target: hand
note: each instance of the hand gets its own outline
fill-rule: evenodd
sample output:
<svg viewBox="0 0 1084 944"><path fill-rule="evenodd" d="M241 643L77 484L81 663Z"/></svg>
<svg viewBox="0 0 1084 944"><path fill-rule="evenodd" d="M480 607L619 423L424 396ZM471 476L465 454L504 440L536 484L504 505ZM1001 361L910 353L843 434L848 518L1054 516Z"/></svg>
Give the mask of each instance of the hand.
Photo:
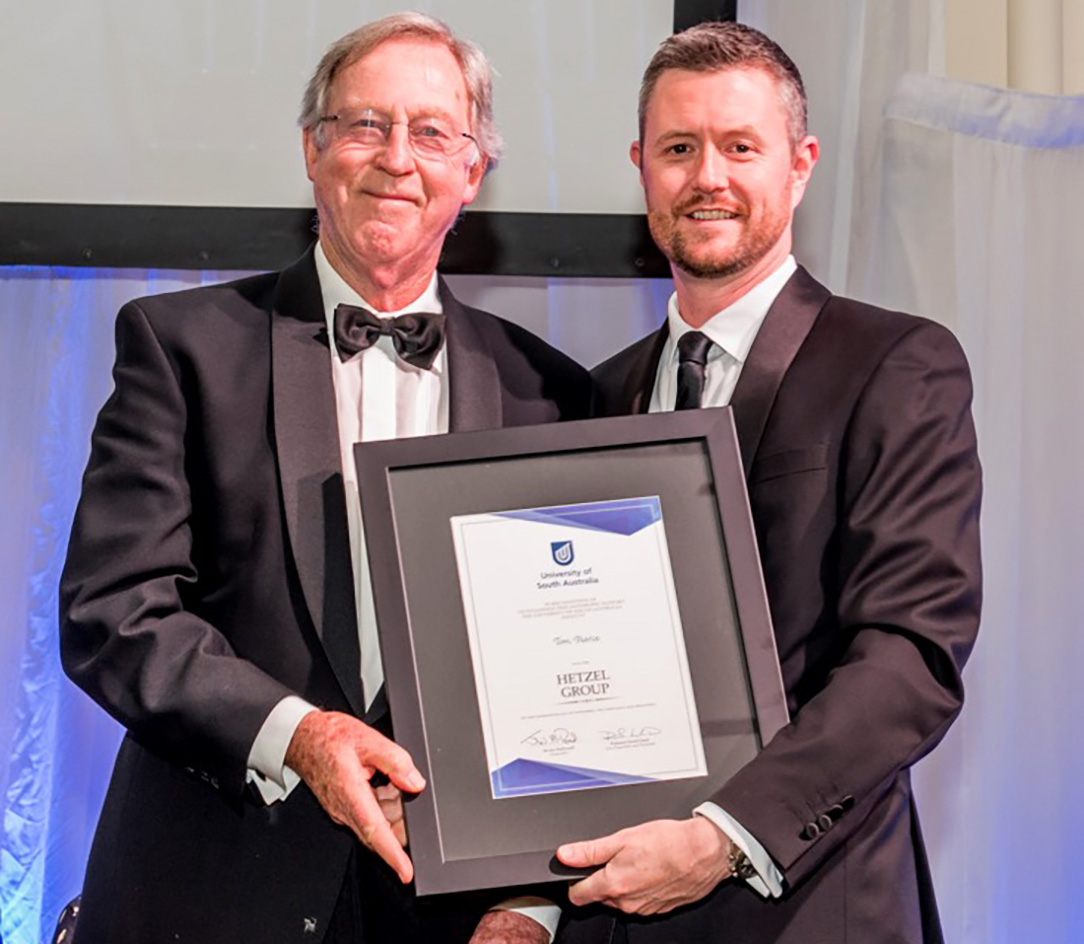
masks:
<svg viewBox="0 0 1084 944"><path fill-rule="evenodd" d="M597 839L562 845L557 851L557 858L566 865L578 868L600 865L605 867L569 887L569 900L574 906L599 902L630 914L645 915L660 914L699 900L710 892L729 875L727 860L730 844L728 837L705 817L694 817L683 821L663 820L650 822Z"/></svg>
<svg viewBox="0 0 1084 944"><path fill-rule="evenodd" d="M406 751L374 729L352 716L336 712L314 711L304 717L295 732L286 753L286 764L304 780L331 819L350 828L362 843L386 861L406 884L413 879L413 866L403 847L406 838L398 789L416 793L425 788L425 781ZM376 794L368 781L378 771L384 772L397 790L394 795L381 787Z"/></svg>
<svg viewBox="0 0 1084 944"><path fill-rule="evenodd" d="M488 911L482 918L468 944L550 944L550 933L538 922L524 914L513 911Z"/></svg>

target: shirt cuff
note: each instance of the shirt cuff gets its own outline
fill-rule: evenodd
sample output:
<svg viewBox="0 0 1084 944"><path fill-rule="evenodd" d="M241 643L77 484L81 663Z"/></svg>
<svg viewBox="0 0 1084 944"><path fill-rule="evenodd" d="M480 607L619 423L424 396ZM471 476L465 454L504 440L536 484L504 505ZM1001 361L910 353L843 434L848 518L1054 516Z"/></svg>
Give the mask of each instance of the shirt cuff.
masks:
<svg viewBox="0 0 1084 944"><path fill-rule="evenodd" d="M300 697L291 695L284 698L274 707L265 720L253 742L247 762L247 782L254 784L266 804L284 800L300 782L299 776L290 768L285 765L285 756L291 740L302 719L317 708Z"/></svg>
<svg viewBox="0 0 1084 944"><path fill-rule="evenodd" d="M747 883L764 898L779 898L783 892L783 875L762 845L734 819L717 805L711 802L705 802L694 809L693 813L707 818L728 836L731 842L745 853L757 874L748 878Z"/></svg>
<svg viewBox="0 0 1084 944"><path fill-rule="evenodd" d="M544 927L548 933L551 944L554 939L561 914L561 907L544 898L532 896L521 896L506 900L494 906L489 910L498 911L513 911L523 914L532 919Z"/></svg>

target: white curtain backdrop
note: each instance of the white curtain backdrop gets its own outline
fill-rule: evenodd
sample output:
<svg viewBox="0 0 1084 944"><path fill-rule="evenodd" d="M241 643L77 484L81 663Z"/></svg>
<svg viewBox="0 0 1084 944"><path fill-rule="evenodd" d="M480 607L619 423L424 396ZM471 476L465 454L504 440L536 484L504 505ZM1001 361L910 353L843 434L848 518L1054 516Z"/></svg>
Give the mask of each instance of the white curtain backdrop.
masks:
<svg viewBox="0 0 1084 944"><path fill-rule="evenodd" d="M930 314L956 331L968 353L975 379L975 413L985 474L983 541L986 589L982 635L966 676L969 703L944 746L920 767L919 792L949 942L1078 942L1084 939L1077 856L1084 833L1084 760L1078 723L1084 712L1084 688L1077 673L1084 662L1084 374L1080 368L1084 341L1084 99L1034 95L915 75L905 77L887 106L880 197L869 269L854 276L865 294L893 307Z"/></svg>
<svg viewBox="0 0 1084 944"><path fill-rule="evenodd" d="M881 117L885 102L905 72L943 72L943 0L819 0L815 4L792 0L740 0L739 19L767 33L785 49L801 71L809 100L809 128L821 140L822 156L795 222L796 257L817 277L841 294L849 287L851 270L863 270L869 250L870 228L875 215L881 135Z"/></svg>
<svg viewBox="0 0 1084 944"><path fill-rule="evenodd" d="M1084 688L1076 674L1084 659L1084 424L1084 374L1080 368L1084 329L1084 98L1036 95L945 80L945 7L954 0L822 0L814 5L785 0L742 0L739 17L780 40L802 70L809 91L811 128L825 149L796 226L796 255L836 291L936 319L956 331L968 354L975 380L975 410L985 482L983 537L986 594L980 642L965 673L969 702L942 746L916 769L916 783L947 941L951 944L1082 944L1084 911L1078 903L1076 851L1084 837L1084 756L1075 722L1084 712ZM976 15L1005 15L1004 4L983 5ZM1084 36L1063 33L1066 49L1079 49ZM1073 53L1063 60L1068 75L1080 59Z"/></svg>
<svg viewBox="0 0 1084 944"><path fill-rule="evenodd" d="M1084 100L1030 96L944 81L944 0L742 0L740 17L772 34L790 52L808 79L813 127L825 151L799 218L796 256L835 290L936 318L958 332L972 361L986 488L983 535L988 597L981 640L966 673L969 703L946 741L917 771L920 799L949 944L1084 944L1084 912L1072 895L1084 825L1081 807L1084 757L1072 724L1084 711L1084 688L1074 676L1083 659L1084 439L1081 434L1084 267L1079 262L1084 211ZM118 739L117 727L60 675L55 640L56 587L94 415L110 389L113 316L126 299L224 278L230 273L184 273L0 268L0 706L0 844L0 937L9 944L34 944L47 938L58 910L79 889L89 841ZM515 319L590 365L654 327L662 316L668 283L459 277L453 287L464 300ZM593 141L625 152L625 141Z"/></svg>

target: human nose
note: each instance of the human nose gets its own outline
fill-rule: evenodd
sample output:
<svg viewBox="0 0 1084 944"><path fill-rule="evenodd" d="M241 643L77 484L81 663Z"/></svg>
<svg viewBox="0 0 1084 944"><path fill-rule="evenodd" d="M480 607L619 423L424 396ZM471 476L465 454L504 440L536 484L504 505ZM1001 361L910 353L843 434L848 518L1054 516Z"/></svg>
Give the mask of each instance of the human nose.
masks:
<svg viewBox="0 0 1084 944"><path fill-rule="evenodd" d="M729 182L728 164L725 155L713 147L706 147L701 150L695 167L694 186L700 191L709 193L727 189Z"/></svg>
<svg viewBox="0 0 1084 944"><path fill-rule="evenodd" d="M414 154L409 138L409 132L406 125L396 122L390 126L386 140L378 156L378 165L388 173L397 176L407 174L414 168Z"/></svg>

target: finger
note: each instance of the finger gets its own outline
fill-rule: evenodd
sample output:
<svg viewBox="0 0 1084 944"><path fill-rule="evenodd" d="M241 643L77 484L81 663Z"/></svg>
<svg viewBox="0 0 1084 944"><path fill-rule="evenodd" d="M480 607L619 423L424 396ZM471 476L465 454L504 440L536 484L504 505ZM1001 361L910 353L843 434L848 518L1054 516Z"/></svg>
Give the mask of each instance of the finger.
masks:
<svg viewBox="0 0 1084 944"><path fill-rule="evenodd" d="M622 834L619 832L611 835L595 839L561 845L556 852L557 858L564 864L571 867L586 867L594 865L603 865L613 858L623 846Z"/></svg>
<svg viewBox="0 0 1084 944"><path fill-rule="evenodd" d="M372 791L365 784L365 789L357 792L355 810L356 821L352 826L355 833L361 841L387 863L397 874L404 884L408 884L413 878L413 866L409 856L403 851L403 845L395 835L393 828L384 815Z"/></svg>
<svg viewBox="0 0 1084 944"><path fill-rule="evenodd" d="M386 820L391 824L401 821L404 815L401 801L397 800L379 801L380 809Z"/></svg>
<svg viewBox="0 0 1084 944"><path fill-rule="evenodd" d="M372 850L394 870L403 884L408 884L412 881L414 873L412 862L404 850L405 842L405 831L401 841L387 822L373 825L370 831L368 844Z"/></svg>
<svg viewBox="0 0 1084 944"><path fill-rule="evenodd" d="M612 905L613 891L611 877L607 869L602 869L589 876L571 885L568 890L568 898L571 904L578 906L601 902Z"/></svg>
<svg viewBox="0 0 1084 944"><path fill-rule="evenodd" d="M392 784L385 784L375 788L374 792L382 810L389 822L395 822L403 818L402 792Z"/></svg>
<svg viewBox="0 0 1084 944"><path fill-rule="evenodd" d="M382 802L389 801L398 801L401 803L402 792L397 787L390 783L386 783L373 788L375 794L378 800Z"/></svg>
<svg viewBox="0 0 1084 944"><path fill-rule="evenodd" d="M401 791L392 784L384 784L375 788L374 791L383 814L390 824L394 835L399 844L405 847L407 843L407 839Z"/></svg>
<svg viewBox="0 0 1084 944"><path fill-rule="evenodd" d="M382 813L389 824L394 828L404 822L404 815L401 805L397 802L386 801L380 803L380 808Z"/></svg>
<svg viewBox="0 0 1084 944"><path fill-rule="evenodd" d="M424 789L426 785L425 779L415 766L409 753L399 745L370 728L367 731L359 753L364 763L385 773L393 784L401 790L417 793Z"/></svg>
<svg viewBox="0 0 1084 944"><path fill-rule="evenodd" d="M408 844L408 838L406 830L405 822L400 821L391 823L391 829L396 840L404 849Z"/></svg>

